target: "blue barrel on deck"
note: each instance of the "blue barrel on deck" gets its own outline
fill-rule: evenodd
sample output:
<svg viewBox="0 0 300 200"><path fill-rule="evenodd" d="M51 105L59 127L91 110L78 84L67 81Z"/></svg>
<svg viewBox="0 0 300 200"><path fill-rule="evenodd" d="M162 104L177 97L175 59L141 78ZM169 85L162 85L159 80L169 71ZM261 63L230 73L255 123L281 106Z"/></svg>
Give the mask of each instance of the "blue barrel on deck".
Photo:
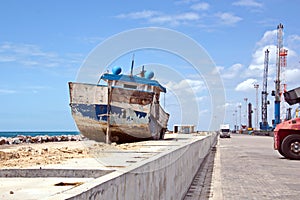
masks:
<svg viewBox="0 0 300 200"><path fill-rule="evenodd" d="M154 72L152 71L146 71L145 74L145 78L150 79L152 79L154 76Z"/></svg>
<svg viewBox="0 0 300 200"><path fill-rule="evenodd" d="M118 75L122 72L122 68L118 66L114 66L112 69L112 73L115 75Z"/></svg>

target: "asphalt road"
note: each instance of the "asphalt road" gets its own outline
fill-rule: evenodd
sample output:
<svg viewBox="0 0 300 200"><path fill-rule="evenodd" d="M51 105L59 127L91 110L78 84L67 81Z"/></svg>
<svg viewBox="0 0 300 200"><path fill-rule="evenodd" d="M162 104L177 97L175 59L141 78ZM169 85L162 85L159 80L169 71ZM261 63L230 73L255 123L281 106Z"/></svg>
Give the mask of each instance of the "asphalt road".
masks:
<svg viewBox="0 0 300 200"><path fill-rule="evenodd" d="M232 134L232 138L220 138L216 148L216 152L213 165L212 179L210 185L210 193L207 198L217 200L224 199L232 200L251 199L294 199L300 199L300 161L284 159L277 151L273 150L273 138L265 136L256 136Z"/></svg>

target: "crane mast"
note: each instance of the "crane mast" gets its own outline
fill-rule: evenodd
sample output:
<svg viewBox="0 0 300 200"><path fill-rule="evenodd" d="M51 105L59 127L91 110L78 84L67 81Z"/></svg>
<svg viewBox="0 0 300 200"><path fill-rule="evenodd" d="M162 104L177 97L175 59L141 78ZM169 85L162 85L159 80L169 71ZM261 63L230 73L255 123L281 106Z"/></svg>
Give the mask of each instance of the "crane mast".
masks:
<svg viewBox="0 0 300 200"><path fill-rule="evenodd" d="M280 78L281 86L281 94L280 111L280 117L281 121L284 120L288 119L288 114L289 116L290 109L289 109L284 97L283 93L287 92L286 76L287 56L288 50L283 48L282 48L280 52L280 58L281 76L281 80Z"/></svg>
<svg viewBox="0 0 300 200"><path fill-rule="evenodd" d="M261 113L262 121L260 124L260 129L263 130L269 130L270 128L268 123L267 114L267 107L269 103L269 102L267 99L268 94L267 90L268 72L269 55L269 51L268 48L265 52L264 68L263 79L263 85L261 99L262 97Z"/></svg>
<svg viewBox="0 0 300 200"><path fill-rule="evenodd" d="M274 114L275 117L273 127L273 128L277 127L275 126L280 123L280 109L281 95L281 91L280 74L281 70L280 59L280 52L282 52L283 46L283 42L282 38L283 32L283 25L280 23L277 27L277 43L276 62L276 72L275 89L275 93Z"/></svg>

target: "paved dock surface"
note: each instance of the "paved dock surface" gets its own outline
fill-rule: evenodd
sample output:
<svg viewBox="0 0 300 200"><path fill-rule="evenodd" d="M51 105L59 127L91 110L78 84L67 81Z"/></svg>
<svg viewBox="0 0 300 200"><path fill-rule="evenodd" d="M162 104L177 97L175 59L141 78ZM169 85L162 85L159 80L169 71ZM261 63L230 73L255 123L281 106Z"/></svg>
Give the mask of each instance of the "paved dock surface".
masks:
<svg viewBox="0 0 300 200"><path fill-rule="evenodd" d="M218 145L216 147L216 153L214 161L214 168L212 176L211 189L209 199L219 200L224 199L236 200L247 199L300 199L300 161L284 159L277 151L273 150L273 138L265 136L257 136L233 134L231 138L225 138L219 139Z"/></svg>

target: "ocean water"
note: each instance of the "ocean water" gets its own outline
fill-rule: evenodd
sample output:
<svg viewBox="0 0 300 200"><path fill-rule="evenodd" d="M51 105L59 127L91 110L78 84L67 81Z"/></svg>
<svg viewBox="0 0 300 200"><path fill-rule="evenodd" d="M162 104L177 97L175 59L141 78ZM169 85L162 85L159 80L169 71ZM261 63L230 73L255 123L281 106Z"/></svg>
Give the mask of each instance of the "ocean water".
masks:
<svg viewBox="0 0 300 200"><path fill-rule="evenodd" d="M30 136L41 136L45 135L52 136L69 135L78 135L81 133L78 131L0 131L0 137L14 137L19 135Z"/></svg>

